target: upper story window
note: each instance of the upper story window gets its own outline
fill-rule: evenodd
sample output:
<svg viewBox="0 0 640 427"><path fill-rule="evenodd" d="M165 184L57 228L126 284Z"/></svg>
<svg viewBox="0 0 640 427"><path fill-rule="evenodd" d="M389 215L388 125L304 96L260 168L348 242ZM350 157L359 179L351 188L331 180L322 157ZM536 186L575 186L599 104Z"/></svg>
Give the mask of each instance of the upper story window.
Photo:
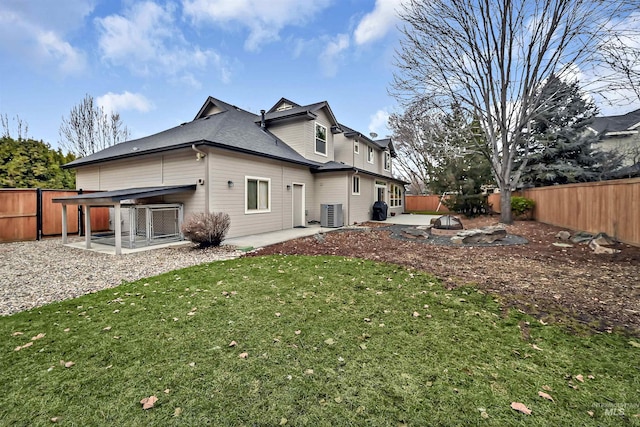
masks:
<svg viewBox="0 0 640 427"><path fill-rule="evenodd" d="M359 141L355 140L354 143L354 152L355 154L359 154L359 145L360 147Z"/></svg>
<svg viewBox="0 0 640 427"><path fill-rule="evenodd" d="M270 178L246 177L245 179L246 183L245 187L246 195L245 199L246 203L245 208L245 213L253 213L270 212Z"/></svg>
<svg viewBox="0 0 640 427"><path fill-rule="evenodd" d="M327 156L327 128L319 123L315 123L315 153Z"/></svg>
<svg viewBox="0 0 640 427"><path fill-rule="evenodd" d="M384 155L384 170L386 171L390 171L391 169L391 156L389 152L385 150Z"/></svg>
<svg viewBox="0 0 640 427"><path fill-rule="evenodd" d="M368 162L373 164L374 162L374 151L373 147L369 146L367 146L367 160Z"/></svg>

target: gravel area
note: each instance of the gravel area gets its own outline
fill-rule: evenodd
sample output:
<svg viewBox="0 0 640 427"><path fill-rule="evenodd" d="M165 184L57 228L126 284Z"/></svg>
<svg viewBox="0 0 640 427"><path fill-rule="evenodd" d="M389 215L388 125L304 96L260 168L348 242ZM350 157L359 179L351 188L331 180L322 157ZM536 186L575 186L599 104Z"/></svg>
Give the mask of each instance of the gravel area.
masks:
<svg viewBox="0 0 640 427"><path fill-rule="evenodd" d="M0 315L7 315L49 303L76 297L119 285L124 281L132 281L166 272L207 262L236 258L244 253L233 247L224 246L202 250L190 246L156 249L119 256L104 254L63 246L59 238L32 242L23 242L0 244Z"/></svg>

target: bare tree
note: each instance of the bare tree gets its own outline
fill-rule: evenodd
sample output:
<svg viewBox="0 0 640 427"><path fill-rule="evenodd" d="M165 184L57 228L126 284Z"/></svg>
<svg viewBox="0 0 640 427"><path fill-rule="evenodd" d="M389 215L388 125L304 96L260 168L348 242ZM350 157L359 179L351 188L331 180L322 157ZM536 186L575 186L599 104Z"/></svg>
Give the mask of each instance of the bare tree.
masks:
<svg viewBox="0 0 640 427"><path fill-rule="evenodd" d="M28 123L19 117L17 114L13 119L14 122L16 122L16 128L17 140L24 140L28 139ZM11 128L7 114L0 114L0 124L2 128L2 138L12 138Z"/></svg>
<svg viewBox="0 0 640 427"><path fill-rule="evenodd" d="M526 167L528 127L532 119L553 103L546 102L541 88L551 74L567 79L580 72L599 77L590 80L591 91L624 84L624 75L614 79L617 70L610 68L611 57L603 47L617 36L627 38L633 26L614 25L627 18L640 7L640 0L602 1L598 0L406 0L400 15L405 24L401 30L404 36L396 56L398 69L394 76L393 94L403 102L413 103L419 100L437 110L446 110L453 104L459 105L469 116L479 120L483 137L477 149L482 151L491 163L494 176L501 191L501 220L506 223L512 222L510 203L511 194L520 174L513 169L517 157L525 158L520 167Z"/></svg>
<svg viewBox="0 0 640 427"><path fill-rule="evenodd" d="M89 155L126 140L131 135L128 129L123 123L118 113L114 112L107 114L104 109L96 104L93 97L87 94L81 103L71 109L68 119L63 117L59 132L61 139L61 144L64 148L80 157Z"/></svg>

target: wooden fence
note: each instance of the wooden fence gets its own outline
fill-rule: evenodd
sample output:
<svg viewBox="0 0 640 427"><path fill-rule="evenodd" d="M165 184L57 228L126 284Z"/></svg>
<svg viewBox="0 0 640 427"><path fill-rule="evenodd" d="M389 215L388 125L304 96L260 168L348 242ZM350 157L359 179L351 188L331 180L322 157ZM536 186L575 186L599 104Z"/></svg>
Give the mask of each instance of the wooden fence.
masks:
<svg viewBox="0 0 640 427"><path fill-rule="evenodd" d="M640 178L627 179L544 187L525 190L516 194L532 199L536 204L533 215L534 219L541 222L578 231L586 231L592 233L604 232L623 242L640 247ZM500 212L499 194L495 194L494 210Z"/></svg>
<svg viewBox="0 0 640 427"><path fill-rule="evenodd" d="M25 189L0 189L0 243L19 241L38 240L42 237L60 235L62 231L62 204L52 202L53 198L69 196L79 194L79 191L69 190ZM91 225L93 231L105 231L109 229L109 208L92 208L91 215ZM82 214L77 209L69 209L68 214L69 234L82 232Z"/></svg>
<svg viewBox="0 0 640 427"><path fill-rule="evenodd" d="M409 212L424 211L439 212L446 213L450 212L448 208L443 204L440 204L441 196L437 195L405 195L405 211Z"/></svg>

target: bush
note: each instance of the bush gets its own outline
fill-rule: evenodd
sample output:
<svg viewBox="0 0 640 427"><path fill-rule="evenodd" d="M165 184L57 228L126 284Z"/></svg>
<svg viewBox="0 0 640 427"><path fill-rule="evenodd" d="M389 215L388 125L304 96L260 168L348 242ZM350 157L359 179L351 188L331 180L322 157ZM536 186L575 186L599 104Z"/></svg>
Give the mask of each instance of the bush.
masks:
<svg viewBox="0 0 640 427"><path fill-rule="evenodd" d="M191 215L182 225L181 230L184 236L193 243L197 243L201 249L212 246L219 246L224 239L230 227L230 216L225 213L219 212L217 213L196 213Z"/></svg>
<svg viewBox="0 0 640 427"><path fill-rule="evenodd" d="M444 204L452 211L459 214L463 214L468 217L472 217L487 214L490 212L490 207L488 204L488 199L486 195L478 194L476 195L457 195L444 201Z"/></svg>
<svg viewBox="0 0 640 427"><path fill-rule="evenodd" d="M511 209L513 214L517 217L526 217L530 219L532 217L533 209L535 206L535 202L531 199L524 197L516 196L511 197Z"/></svg>

